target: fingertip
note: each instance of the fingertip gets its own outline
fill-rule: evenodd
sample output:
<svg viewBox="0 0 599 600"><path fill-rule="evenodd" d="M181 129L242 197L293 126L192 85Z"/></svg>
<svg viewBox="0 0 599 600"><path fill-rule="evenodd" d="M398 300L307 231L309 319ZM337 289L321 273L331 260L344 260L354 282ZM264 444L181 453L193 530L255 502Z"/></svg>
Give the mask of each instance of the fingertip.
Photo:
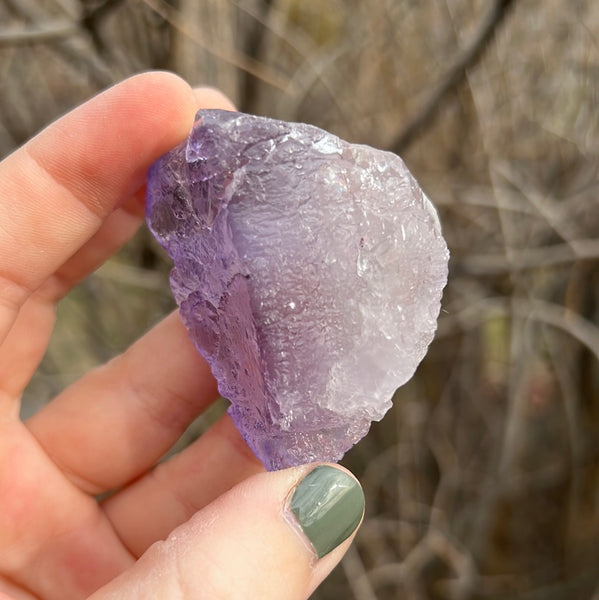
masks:
<svg viewBox="0 0 599 600"><path fill-rule="evenodd" d="M183 79L172 73L155 71L136 75L116 84L52 124L27 144L29 154L50 174L53 179L83 201L88 200L98 214L104 215L114 207L115 202L122 201L136 191L144 181L146 170L153 161L179 143L188 135L196 110L196 98L191 88Z"/></svg>
<svg viewBox="0 0 599 600"><path fill-rule="evenodd" d="M307 597L309 597L337 565L350 547L363 520L365 511L365 497L359 480L346 468L337 464L323 463L314 465L306 465L304 474L290 492L285 505L286 518L291 526L303 541L313 558Z"/></svg>
<svg viewBox="0 0 599 600"><path fill-rule="evenodd" d="M362 519L364 510L363 493L357 480L342 467L328 464L315 464L255 475L233 488L196 514L186 523L173 531L166 541L153 545L133 569L94 598L128 598L134 588L139 598L151 590L154 597L190 599L198 594L202 597L235 599L246 598L306 600L342 558L349 546Z"/></svg>
<svg viewBox="0 0 599 600"><path fill-rule="evenodd" d="M331 464L320 464L311 469L299 482L288 498L286 511L291 519L292 525L297 525L319 560L331 552L355 532L363 518L365 503L363 491L357 479L346 470Z"/></svg>
<svg viewBox="0 0 599 600"><path fill-rule="evenodd" d="M147 122L147 129L152 133L144 140L147 145L157 147L156 154L161 155L183 140L189 133L196 110L196 97L190 85L178 75L167 71L148 71L131 77L111 89L118 88L115 103L120 114L135 121L143 117Z"/></svg>
<svg viewBox="0 0 599 600"><path fill-rule="evenodd" d="M199 109L220 109L230 111L237 111L237 109L232 101L221 91L215 88L207 86L193 88L193 93Z"/></svg>
<svg viewBox="0 0 599 600"><path fill-rule="evenodd" d="M127 86L137 87L137 86L168 89L172 92L181 92L189 94L193 93L191 86L182 78L174 72L163 70L152 70L143 72L133 75L114 85L111 89L116 87Z"/></svg>

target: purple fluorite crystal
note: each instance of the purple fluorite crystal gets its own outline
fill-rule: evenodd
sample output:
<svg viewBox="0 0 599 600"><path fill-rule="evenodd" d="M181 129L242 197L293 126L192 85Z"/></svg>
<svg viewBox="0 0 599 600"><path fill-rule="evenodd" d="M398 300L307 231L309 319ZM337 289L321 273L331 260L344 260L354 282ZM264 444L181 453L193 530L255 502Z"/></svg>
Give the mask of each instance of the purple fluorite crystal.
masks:
<svg viewBox="0 0 599 600"><path fill-rule="evenodd" d="M170 282L182 317L197 348L212 367L221 394L232 402L229 412L247 443L269 470L312 461L335 461L368 432L371 420L379 420L390 407L393 391L411 377L433 336L447 274L448 250L442 237L436 212L397 155L347 143L316 127L215 110L200 110L189 138L155 163L149 175L147 216L150 229L174 261Z"/></svg>

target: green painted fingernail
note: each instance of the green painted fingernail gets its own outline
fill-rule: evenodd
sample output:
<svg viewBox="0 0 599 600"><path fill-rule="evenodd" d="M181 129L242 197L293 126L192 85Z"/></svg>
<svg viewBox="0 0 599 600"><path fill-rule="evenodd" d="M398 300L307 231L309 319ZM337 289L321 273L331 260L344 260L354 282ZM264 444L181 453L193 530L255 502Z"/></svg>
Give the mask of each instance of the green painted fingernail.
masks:
<svg viewBox="0 0 599 600"><path fill-rule="evenodd" d="M301 528L315 549L318 558L322 558L352 534L359 524L363 516L365 503L362 488L356 480L340 469L324 465L315 468L298 484L291 498L289 507L296 518Z"/></svg>

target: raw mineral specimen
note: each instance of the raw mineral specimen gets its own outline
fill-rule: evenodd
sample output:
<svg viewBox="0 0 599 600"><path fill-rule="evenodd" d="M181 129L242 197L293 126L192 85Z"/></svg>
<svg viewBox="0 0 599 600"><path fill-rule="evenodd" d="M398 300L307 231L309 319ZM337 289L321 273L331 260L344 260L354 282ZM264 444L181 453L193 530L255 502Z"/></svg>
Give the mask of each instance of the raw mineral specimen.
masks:
<svg viewBox="0 0 599 600"><path fill-rule="evenodd" d="M393 391L411 377L434 335L442 291L447 279L448 252L436 212L400 158L393 154L346 142L316 127L215 110L200 110L188 140L155 162L149 174L147 216L151 230L174 262L170 283L182 317L197 348L211 366L221 394L232 402L229 413L249 446L269 470L315 461L335 461L367 433L372 420L379 420L390 407Z"/></svg>

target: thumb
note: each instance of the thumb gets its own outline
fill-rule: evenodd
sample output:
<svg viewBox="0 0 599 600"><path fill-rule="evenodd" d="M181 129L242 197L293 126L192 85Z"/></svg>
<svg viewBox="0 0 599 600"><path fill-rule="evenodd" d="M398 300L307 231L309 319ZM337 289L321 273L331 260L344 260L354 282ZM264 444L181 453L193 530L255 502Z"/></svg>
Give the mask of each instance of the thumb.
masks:
<svg viewBox="0 0 599 600"><path fill-rule="evenodd" d="M197 513L186 523L174 530L165 541L154 544L133 567L94 594L89 600L105 600L159 598L166 600L229 600L253 598L264 600L305 600L341 559L363 517L364 499L362 489L354 477L337 465L308 465L275 472L258 474L246 480Z"/></svg>

